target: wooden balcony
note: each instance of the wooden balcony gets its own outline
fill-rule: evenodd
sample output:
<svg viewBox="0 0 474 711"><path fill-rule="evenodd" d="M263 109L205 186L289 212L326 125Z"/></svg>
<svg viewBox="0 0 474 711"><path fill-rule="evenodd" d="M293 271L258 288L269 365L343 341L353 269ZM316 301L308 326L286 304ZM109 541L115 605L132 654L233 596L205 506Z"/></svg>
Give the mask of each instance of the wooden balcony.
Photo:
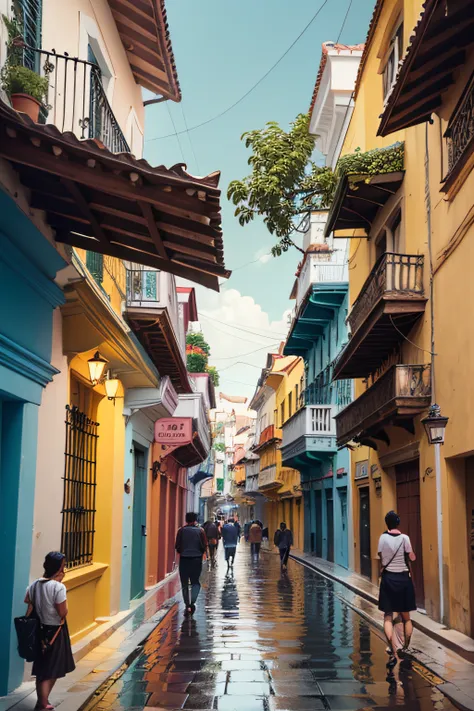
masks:
<svg viewBox="0 0 474 711"><path fill-rule="evenodd" d="M336 416L337 446L342 446L351 440L374 446L372 438L390 442L384 428L390 424L394 424L413 432L413 418L421 413L429 407L431 392L431 365L394 365L373 385Z"/></svg>
<svg viewBox="0 0 474 711"><path fill-rule="evenodd" d="M403 338L407 336L414 324L424 312L426 301L423 288L423 256L386 253L377 262L368 277L350 311L348 319L352 335L346 347L341 353L334 366L334 379L365 377L375 371Z"/></svg>

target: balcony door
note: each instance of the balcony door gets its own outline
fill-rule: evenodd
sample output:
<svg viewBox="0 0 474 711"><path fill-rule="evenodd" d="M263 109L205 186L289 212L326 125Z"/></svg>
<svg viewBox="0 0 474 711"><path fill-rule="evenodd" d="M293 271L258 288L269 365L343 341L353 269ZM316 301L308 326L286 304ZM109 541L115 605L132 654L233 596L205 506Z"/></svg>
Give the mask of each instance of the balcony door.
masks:
<svg viewBox="0 0 474 711"><path fill-rule="evenodd" d="M420 490L419 459L396 465L396 480L397 508L401 521L401 530L409 536L417 559L412 565L412 572L416 595L416 603L419 608L424 609L425 603L423 569L421 516L420 505Z"/></svg>

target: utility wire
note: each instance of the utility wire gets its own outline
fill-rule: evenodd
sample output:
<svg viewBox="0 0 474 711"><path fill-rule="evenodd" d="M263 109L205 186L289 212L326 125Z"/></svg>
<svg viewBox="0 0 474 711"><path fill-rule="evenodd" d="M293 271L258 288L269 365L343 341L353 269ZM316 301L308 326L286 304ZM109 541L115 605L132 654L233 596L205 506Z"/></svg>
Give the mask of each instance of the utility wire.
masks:
<svg viewBox="0 0 474 711"><path fill-rule="evenodd" d="M189 131L185 115L183 106L183 102L180 103L184 123L186 130L186 131L191 149L195 162L198 174L201 175L201 170L200 170L198 161L195 153L194 148Z"/></svg>
<svg viewBox="0 0 474 711"><path fill-rule="evenodd" d="M263 338L266 338L274 341L276 337L286 338L287 334L274 333L270 336L262 333L257 333L254 331L230 324L226 322L223 322L202 312L198 311L199 316L203 316L208 319L237 330L252 334L252 335Z"/></svg>
<svg viewBox="0 0 474 711"><path fill-rule="evenodd" d="M323 2L311 19L287 49L262 77L245 93L231 105L221 112L213 117L187 129L188 132L195 130L212 122L223 116L229 112L239 104L253 92L269 75L281 62L306 32L327 4L328 4L329 0L324 0ZM176 134L168 134L170 135L159 136L154 138L148 139L150 142L171 137ZM182 131L179 133L186 133L186 131Z"/></svg>
<svg viewBox="0 0 474 711"><path fill-rule="evenodd" d="M170 134L175 136L177 136L176 137L182 157L183 163L186 163L186 160L185 160L183 148L178 134L174 120L172 116L168 101L167 100L166 105L170 119L172 123L174 131L174 134Z"/></svg>
<svg viewBox="0 0 474 711"><path fill-rule="evenodd" d="M336 42L336 44L339 43L340 39L350 12L352 6L353 0L350 0L349 3L348 8L338 35Z"/></svg>
<svg viewBox="0 0 474 711"><path fill-rule="evenodd" d="M259 353L260 351L264 351L270 348L275 348L280 344L276 343L269 343L268 345L264 346L253 351L249 351L248 353L240 353L234 356L226 356L222 358L214 358L211 360L232 360L235 358L243 358L248 355L252 355L254 353ZM252 365L250 362L246 365ZM223 370L227 370L224 367Z"/></svg>

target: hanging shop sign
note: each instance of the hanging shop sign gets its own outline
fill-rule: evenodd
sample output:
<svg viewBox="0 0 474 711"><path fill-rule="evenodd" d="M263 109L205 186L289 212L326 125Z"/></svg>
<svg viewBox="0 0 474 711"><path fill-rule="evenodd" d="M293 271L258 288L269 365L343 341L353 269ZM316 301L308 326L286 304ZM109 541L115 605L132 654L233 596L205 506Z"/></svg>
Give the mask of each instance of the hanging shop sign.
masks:
<svg viewBox="0 0 474 711"><path fill-rule="evenodd" d="M155 422L155 443L161 445L161 457L166 456L178 448L191 444L193 440L192 425L192 418L163 418Z"/></svg>

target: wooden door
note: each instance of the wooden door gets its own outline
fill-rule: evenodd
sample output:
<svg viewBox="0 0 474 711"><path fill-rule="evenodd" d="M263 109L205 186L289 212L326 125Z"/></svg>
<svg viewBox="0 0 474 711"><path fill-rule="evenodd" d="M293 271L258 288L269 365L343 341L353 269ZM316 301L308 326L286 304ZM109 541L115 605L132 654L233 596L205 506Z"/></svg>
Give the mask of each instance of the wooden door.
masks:
<svg viewBox="0 0 474 711"><path fill-rule="evenodd" d="M359 489L360 509L359 531L360 545L360 566L361 574L371 579L372 572L371 555L370 517L370 500L369 487L363 487Z"/></svg>
<svg viewBox="0 0 474 711"><path fill-rule="evenodd" d="M425 603L423 569L422 542L420 499L419 459L396 465L396 477L397 511L401 520L400 529L410 537L412 547L417 559L412 565L412 573L416 594L416 602L418 607L424 609Z"/></svg>

